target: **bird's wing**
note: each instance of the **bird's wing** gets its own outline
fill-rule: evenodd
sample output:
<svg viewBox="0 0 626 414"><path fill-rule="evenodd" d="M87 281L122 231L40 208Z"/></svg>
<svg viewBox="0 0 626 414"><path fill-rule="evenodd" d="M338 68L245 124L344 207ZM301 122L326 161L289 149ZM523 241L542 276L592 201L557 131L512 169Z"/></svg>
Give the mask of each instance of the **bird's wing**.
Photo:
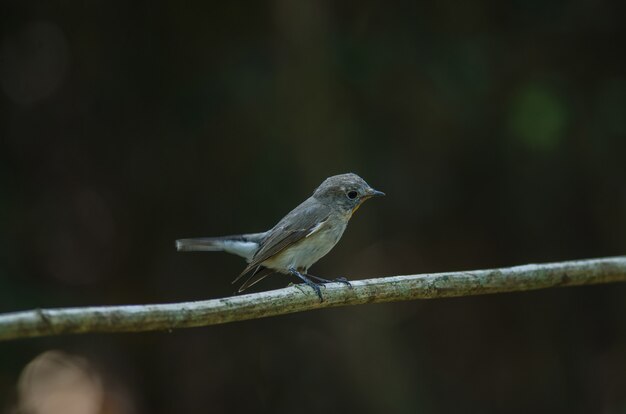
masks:
<svg viewBox="0 0 626 414"><path fill-rule="evenodd" d="M273 273L275 273L274 269L265 268L259 265L256 270L252 273L250 275L244 283L240 287L238 290L239 293L254 285Z"/></svg>
<svg viewBox="0 0 626 414"><path fill-rule="evenodd" d="M329 217L331 211L329 207L320 203L313 199L309 199L297 207L281 220L268 234L262 242L252 260L237 279L232 283L235 283L242 276L263 263L263 262L316 231L320 228L321 224Z"/></svg>

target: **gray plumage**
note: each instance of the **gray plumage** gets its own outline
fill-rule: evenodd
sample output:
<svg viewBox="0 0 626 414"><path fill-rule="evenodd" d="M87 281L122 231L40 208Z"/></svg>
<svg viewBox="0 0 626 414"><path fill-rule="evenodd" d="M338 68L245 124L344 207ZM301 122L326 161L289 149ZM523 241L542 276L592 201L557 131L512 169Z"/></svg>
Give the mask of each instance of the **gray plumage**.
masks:
<svg viewBox="0 0 626 414"><path fill-rule="evenodd" d="M296 207L267 232L218 237L183 239L175 241L178 251L224 251L244 257L249 264L233 282L234 283L246 275L250 275L240 288L240 292L258 282L273 272L294 273L307 281L300 272L305 274L311 266L330 251L340 239L352 215L366 199L385 194L371 188L365 181L356 174L348 173L327 178L315 191L312 196Z"/></svg>

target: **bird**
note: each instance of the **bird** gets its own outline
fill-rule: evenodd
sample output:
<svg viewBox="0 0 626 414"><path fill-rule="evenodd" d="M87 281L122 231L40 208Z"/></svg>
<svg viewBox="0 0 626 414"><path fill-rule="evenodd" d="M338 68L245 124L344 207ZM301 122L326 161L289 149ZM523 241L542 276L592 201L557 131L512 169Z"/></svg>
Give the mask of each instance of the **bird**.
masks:
<svg viewBox="0 0 626 414"><path fill-rule="evenodd" d="M315 190L312 195L286 215L272 228L265 232L215 237L189 238L176 240L177 251L222 251L243 257L248 264L238 277L233 280L233 284L246 277L238 290L238 294L274 273L291 274L313 289L321 301L324 301L319 285L333 281L308 274L309 268L329 252L341 238L352 216L365 201L373 197L385 196L383 192L374 189L354 172L327 177ZM346 278L338 278L334 280L350 285Z"/></svg>

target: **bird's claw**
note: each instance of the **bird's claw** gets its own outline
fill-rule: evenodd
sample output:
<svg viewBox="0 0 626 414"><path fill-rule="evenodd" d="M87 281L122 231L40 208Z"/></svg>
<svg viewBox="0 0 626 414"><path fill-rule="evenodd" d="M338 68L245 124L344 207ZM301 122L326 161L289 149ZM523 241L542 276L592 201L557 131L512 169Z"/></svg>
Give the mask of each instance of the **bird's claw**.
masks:
<svg viewBox="0 0 626 414"><path fill-rule="evenodd" d="M342 283L346 285L351 288L352 288L352 284L349 282L347 278L343 277L339 277L335 279L332 281Z"/></svg>
<svg viewBox="0 0 626 414"><path fill-rule="evenodd" d="M316 280L320 282L325 285L325 284L330 283L342 283L348 286L348 287L352 287L351 283L349 282L347 278L343 277L339 277L331 280L326 279L316 276L309 274L307 274L308 277Z"/></svg>
<svg viewBox="0 0 626 414"><path fill-rule="evenodd" d="M321 291L320 287L316 284L315 283L307 284L314 289L316 293L320 300L320 303L324 301Z"/></svg>

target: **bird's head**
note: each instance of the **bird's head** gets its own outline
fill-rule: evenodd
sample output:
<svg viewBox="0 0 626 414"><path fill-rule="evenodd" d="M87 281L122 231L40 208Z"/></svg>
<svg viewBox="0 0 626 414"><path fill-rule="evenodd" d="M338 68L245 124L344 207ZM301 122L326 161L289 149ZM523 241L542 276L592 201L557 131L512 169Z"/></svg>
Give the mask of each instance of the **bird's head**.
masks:
<svg viewBox="0 0 626 414"><path fill-rule="evenodd" d="M351 216L360 206L364 201L370 198L385 195L384 193L376 190L369 186L362 178L355 174L351 173L336 175L328 178L316 189L313 195L316 199L325 204L338 208L345 213Z"/></svg>

